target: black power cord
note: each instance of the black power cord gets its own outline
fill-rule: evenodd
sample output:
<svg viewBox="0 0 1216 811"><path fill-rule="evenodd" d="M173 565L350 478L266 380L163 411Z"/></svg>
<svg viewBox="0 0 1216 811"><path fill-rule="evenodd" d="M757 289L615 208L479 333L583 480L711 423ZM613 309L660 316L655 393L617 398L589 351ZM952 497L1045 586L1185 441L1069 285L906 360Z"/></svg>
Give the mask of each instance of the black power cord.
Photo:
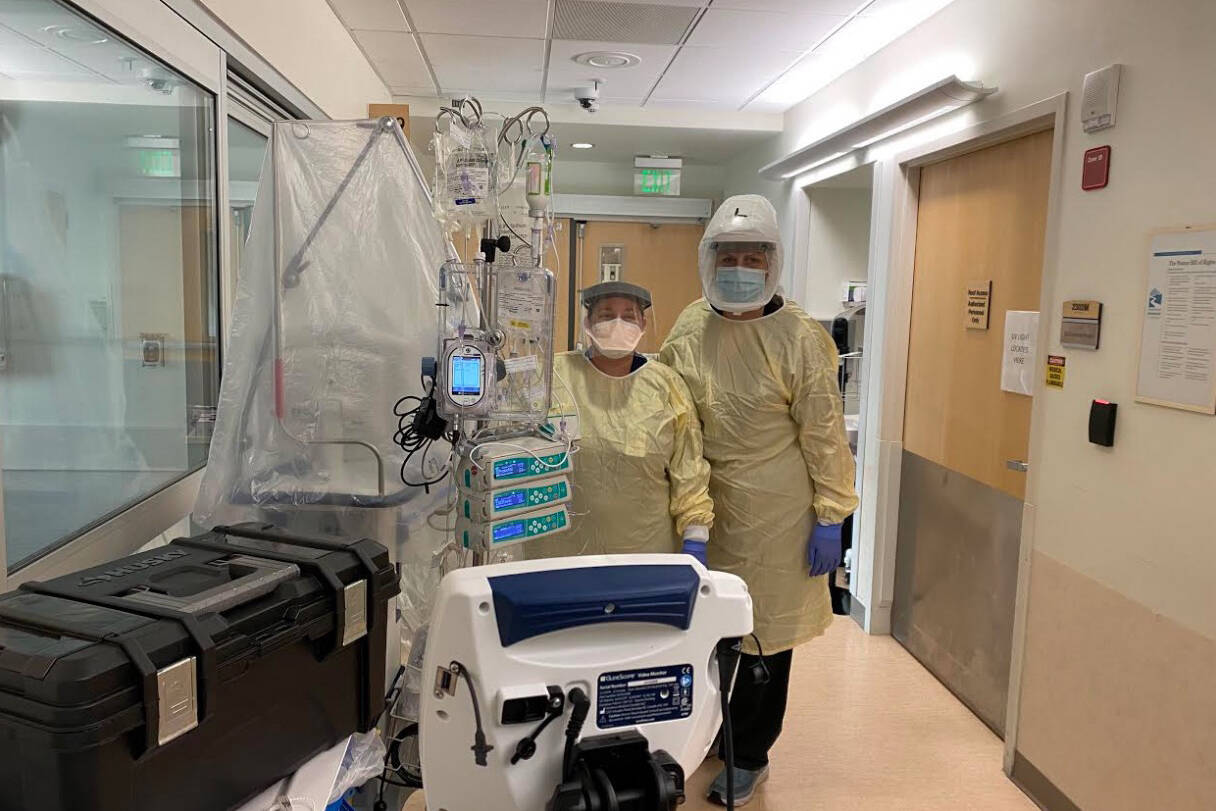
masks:
<svg viewBox="0 0 1216 811"><path fill-rule="evenodd" d="M726 785L726 806L729 811L733 811L735 807L734 764L733 730L730 709L730 695L734 674L741 655L741 646L738 638L720 640L716 648L722 718L722 749L725 763Z"/></svg>
<svg viewBox="0 0 1216 811"><path fill-rule="evenodd" d="M567 725L565 746L563 755L562 778L561 782L569 781L572 776L574 748L590 710L591 702L586 693L580 687L575 687L570 690L567 698L572 707L571 718Z"/></svg>
<svg viewBox="0 0 1216 811"><path fill-rule="evenodd" d="M488 765L487 754L495 748L487 743L483 726L480 705L474 683L466 668L458 661L452 661L449 666L449 670L458 678L463 678L469 689L475 722L475 729L474 744L471 748L474 753L475 761L478 766L484 767Z"/></svg>
<svg viewBox="0 0 1216 811"><path fill-rule="evenodd" d="M521 760L527 760L534 756L537 750L536 740L550 724L564 713L565 705L565 699L559 687L549 687L550 697L545 717L539 726L517 744L515 751L510 760L510 765L515 765Z"/></svg>
<svg viewBox="0 0 1216 811"><path fill-rule="evenodd" d="M421 453L421 462L424 469L427 455L435 442L442 439L454 445L457 439L457 433L437 412L434 394L435 382L432 378L428 387L425 378L423 382L424 396L407 395L399 399L394 406L394 415L398 417L398 425L392 441L406 453L400 468L400 479L408 486L422 487L429 492L429 487L442 481L450 473L450 465L446 465L442 473L436 477L419 481L411 481L406 472L410 461L416 454ZM408 403L414 403L412 407L406 408Z"/></svg>

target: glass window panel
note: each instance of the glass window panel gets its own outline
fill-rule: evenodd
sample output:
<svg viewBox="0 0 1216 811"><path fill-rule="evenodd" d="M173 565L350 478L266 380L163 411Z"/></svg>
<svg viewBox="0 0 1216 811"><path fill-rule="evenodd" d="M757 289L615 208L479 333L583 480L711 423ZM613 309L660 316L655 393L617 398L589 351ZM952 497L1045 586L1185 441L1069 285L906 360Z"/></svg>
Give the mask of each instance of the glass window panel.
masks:
<svg viewBox="0 0 1216 811"><path fill-rule="evenodd" d="M231 255L231 268L239 271L244 245L249 233L252 212L263 163L269 140L266 136L234 118L229 117L227 126L228 144L228 170L230 213L229 220Z"/></svg>
<svg viewBox="0 0 1216 811"><path fill-rule="evenodd" d="M65 5L46 0L0 3L0 354L0 480L8 567L16 568L205 464L218 387L218 326L213 97L164 64Z"/></svg>

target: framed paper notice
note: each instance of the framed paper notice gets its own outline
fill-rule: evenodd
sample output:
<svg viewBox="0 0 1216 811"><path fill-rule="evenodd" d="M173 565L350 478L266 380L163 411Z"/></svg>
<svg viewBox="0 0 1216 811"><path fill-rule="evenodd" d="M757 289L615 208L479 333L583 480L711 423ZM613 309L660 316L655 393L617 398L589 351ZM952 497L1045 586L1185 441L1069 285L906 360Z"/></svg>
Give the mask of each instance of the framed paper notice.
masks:
<svg viewBox="0 0 1216 811"><path fill-rule="evenodd" d="M1152 234L1142 313L1143 322L1136 395L1136 401L1216 415L1216 226L1165 230Z"/></svg>

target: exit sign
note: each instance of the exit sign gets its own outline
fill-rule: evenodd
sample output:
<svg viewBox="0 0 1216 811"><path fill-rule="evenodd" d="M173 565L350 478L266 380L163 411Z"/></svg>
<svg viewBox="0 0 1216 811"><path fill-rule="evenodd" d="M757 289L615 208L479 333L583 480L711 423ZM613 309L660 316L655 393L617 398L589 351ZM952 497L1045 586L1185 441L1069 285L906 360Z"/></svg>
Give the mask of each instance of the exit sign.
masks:
<svg viewBox="0 0 1216 811"><path fill-rule="evenodd" d="M137 154L139 171L144 177L177 178L181 176L180 163L180 152L175 149L138 149Z"/></svg>
<svg viewBox="0 0 1216 811"><path fill-rule="evenodd" d="M634 182L634 194L643 195L679 196L681 169L651 168L635 169Z"/></svg>

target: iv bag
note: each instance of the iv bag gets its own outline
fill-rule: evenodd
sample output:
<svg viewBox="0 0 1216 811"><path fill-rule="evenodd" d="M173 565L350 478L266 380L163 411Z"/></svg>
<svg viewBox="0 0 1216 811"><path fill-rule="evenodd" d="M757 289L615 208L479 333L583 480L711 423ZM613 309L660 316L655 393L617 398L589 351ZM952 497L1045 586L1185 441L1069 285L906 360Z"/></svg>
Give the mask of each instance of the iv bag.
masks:
<svg viewBox="0 0 1216 811"><path fill-rule="evenodd" d="M449 124L447 133L437 132L435 136L436 170L434 202L436 218L449 230L475 226L492 216L494 189L494 159L486 144L486 134L483 126L465 127L461 122L453 120Z"/></svg>

